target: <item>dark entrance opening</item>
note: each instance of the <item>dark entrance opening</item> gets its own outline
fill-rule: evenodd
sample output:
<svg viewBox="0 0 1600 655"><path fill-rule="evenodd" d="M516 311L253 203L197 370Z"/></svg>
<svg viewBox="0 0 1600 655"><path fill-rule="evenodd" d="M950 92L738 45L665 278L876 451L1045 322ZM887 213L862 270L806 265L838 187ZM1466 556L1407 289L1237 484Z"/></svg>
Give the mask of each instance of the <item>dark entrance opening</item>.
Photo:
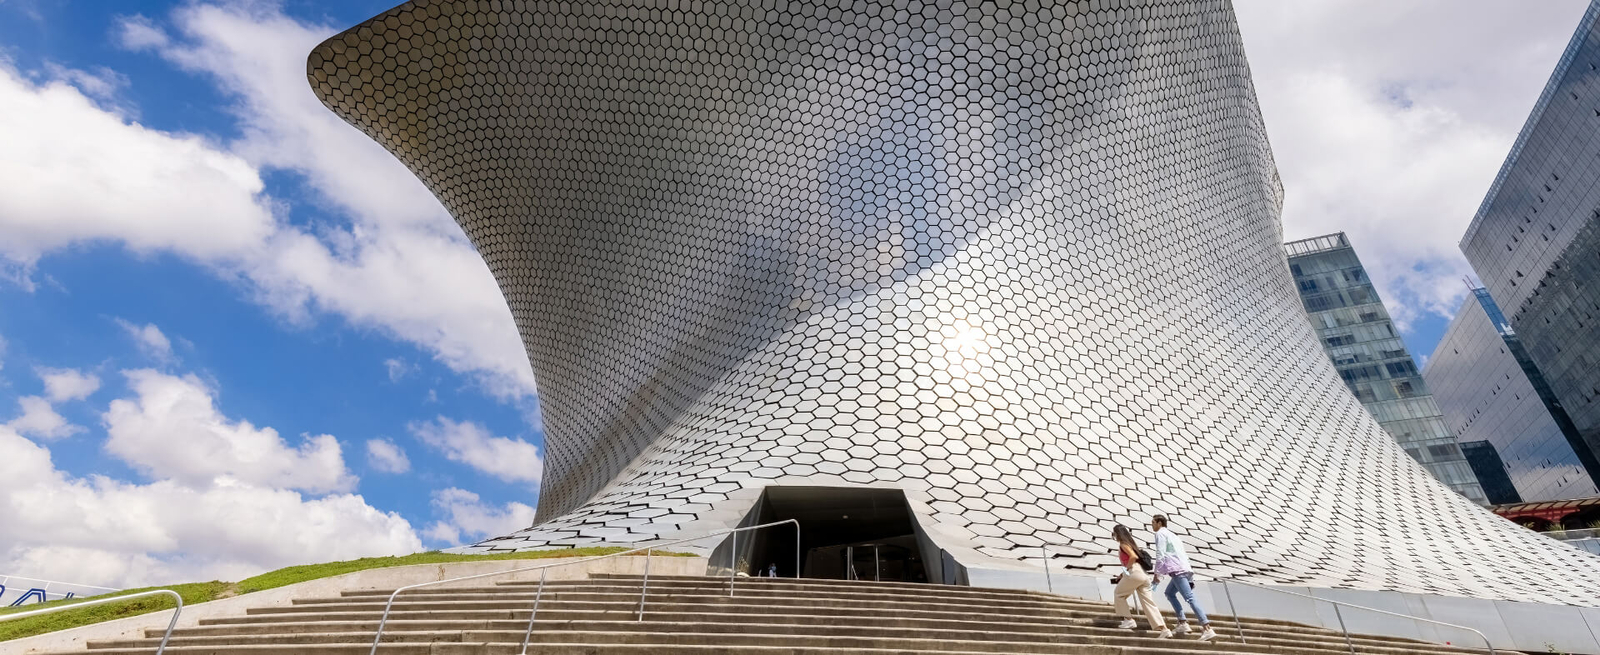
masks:
<svg viewBox="0 0 1600 655"><path fill-rule="evenodd" d="M838 487L768 487L743 524L750 525L793 519L800 523L800 576L815 578L927 582L927 573L909 506L900 490ZM795 537L790 526L778 526L740 535L739 570L749 575L764 576L775 570L778 577L794 577L796 564ZM729 560L723 547L711 556L713 566Z"/></svg>

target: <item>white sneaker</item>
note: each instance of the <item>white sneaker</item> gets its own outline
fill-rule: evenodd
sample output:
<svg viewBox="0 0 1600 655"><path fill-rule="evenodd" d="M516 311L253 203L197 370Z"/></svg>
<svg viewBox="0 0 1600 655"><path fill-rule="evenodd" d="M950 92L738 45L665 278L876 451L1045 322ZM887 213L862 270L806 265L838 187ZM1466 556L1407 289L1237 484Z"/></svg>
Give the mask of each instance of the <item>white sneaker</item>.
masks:
<svg viewBox="0 0 1600 655"><path fill-rule="evenodd" d="M1208 641L1217 637L1217 635L1211 627L1207 626L1202 632L1198 638L1199 641Z"/></svg>
<svg viewBox="0 0 1600 655"><path fill-rule="evenodd" d="M1162 639L1170 639L1174 637L1172 630L1168 629L1163 629L1163 631L1159 634L1157 638Z"/></svg>
<svg viewBox="0 0 1600 655"><path fill-rule="evenodd" d="M1174 635L1181 636L1190 632L1190 626L1186 623L1179 623L1172 631Z"/></svg>
<svg viewBox="0 0 1600 655"><path fill-rule="evenodd" d="M1124 619L1118 626L1119 628L1124 629L1135 629L1137 625L1136 621L1130 618L1128 619Z"/></svg>

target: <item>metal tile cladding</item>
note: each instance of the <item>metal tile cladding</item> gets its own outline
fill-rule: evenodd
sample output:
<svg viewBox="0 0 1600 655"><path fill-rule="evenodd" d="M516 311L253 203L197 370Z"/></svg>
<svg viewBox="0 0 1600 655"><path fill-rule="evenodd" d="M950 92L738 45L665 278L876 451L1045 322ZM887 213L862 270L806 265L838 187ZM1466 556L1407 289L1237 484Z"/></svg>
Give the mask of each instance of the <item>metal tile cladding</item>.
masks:
<svg viewBox="0 0 1600 655"><path fill-rule="evenodd" d="M1486 513L1437 482L1396 446L1350 394L1317 344L1285 265L1279 219L1282 194L1231 6L1225 1L1174 2L706 0L631 0L607 2L411 1L320 44L307 61L311 86L327 106L392 151L443 201L487 262L511 307L538 381L548 451L537 526L470 547L477 552L695 535L739 522L765 485L866 486L903 488L919 525L959 559L1037 560L1040 543L1061 543L1071 565L1089 570L1115 561L1108 534L1114 521L1141 526L1153 511L1170 514L1208 575L1255 581L1591 604L1600 585L1600 561Z"/></svg>

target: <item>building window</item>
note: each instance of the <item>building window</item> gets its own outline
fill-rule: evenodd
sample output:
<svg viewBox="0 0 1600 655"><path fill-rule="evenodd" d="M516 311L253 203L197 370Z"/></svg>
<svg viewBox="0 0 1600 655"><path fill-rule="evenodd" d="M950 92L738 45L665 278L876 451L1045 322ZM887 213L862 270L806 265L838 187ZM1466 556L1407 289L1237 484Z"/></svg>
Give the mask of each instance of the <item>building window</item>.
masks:
<svg viewBox="0 0 1600 655"><path fill-rule="evenodd" d="M1301 269L1298 264L1290 264L1291 270L1294 276L1302 276L1303 274Z"/></svg>
<svg viewBox="0 0 1600 655"><path fill-rule="evenodd" d="M1370 385L1364 384L1355 384L1352 388L1355 395L1360 402L1367 403L1376 402L1376 396Z"/></svg>
<svg viewBox="0 0 1600 655"><path fill-rule="evenodd" d="M1453 458L1455 453L1455 449L1448 445L1433 445L1428 447L1428 451L1430 455L1436 458Z"/></svg>
<svg viewBox="0 0 1600 655"><path fill-rule="evenodd" d="M1407 361L1393 362L1384 365L1391 377L1412 377L1416 375L1416 370L1412 361L1406 360Z"/></svg>
<svg viewBox="0 0 1600 655"><path fill-rule="evenodd" d="M1326 338L1326 343L1331 347L1335 347L1347 345L1351 345L1355 343L1355 338L1350 335L1339 335Z"/></svg>
<svg viewBox="0 0 1600 655"><path fill-rule="evenodd" d="M1375 322L1381 320L1381 316L1375 312L1363 312L1360 316L1362 322Z"/></svg>
<svg viewBox="0 0 1600 655"><path fill-rule="evenodd" d="M1416 396L1412 383L1409 381L1403 381L1395 383L1394 388L1396 393L1399 398L1410 398Z"/></svg>
<svg viewBox="0 0 1600 655"><path fill-rule="evenodd" d="M1299 281L1299 287L1302 292L1314 292L1318 290L1318 286L1315 279L1307 279Z"/></svg>

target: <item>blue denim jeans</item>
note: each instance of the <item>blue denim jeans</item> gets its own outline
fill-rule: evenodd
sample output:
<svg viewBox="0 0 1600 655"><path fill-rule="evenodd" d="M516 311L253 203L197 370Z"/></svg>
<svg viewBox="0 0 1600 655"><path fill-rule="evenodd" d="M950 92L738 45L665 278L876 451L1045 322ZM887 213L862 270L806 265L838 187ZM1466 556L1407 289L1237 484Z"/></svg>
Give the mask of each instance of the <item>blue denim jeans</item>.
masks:
<svg viewBox="0 0 1600 655"><path fill-rule="evenodd" d="M1178 598L1179 593L1195 613L1199 622L1203 626L1209 624L1207 616L1196 600L1192 586L1192 572L1170 576L1164 593L1174 609L1179 622L1186 621L1184 609Z"/></svg>

